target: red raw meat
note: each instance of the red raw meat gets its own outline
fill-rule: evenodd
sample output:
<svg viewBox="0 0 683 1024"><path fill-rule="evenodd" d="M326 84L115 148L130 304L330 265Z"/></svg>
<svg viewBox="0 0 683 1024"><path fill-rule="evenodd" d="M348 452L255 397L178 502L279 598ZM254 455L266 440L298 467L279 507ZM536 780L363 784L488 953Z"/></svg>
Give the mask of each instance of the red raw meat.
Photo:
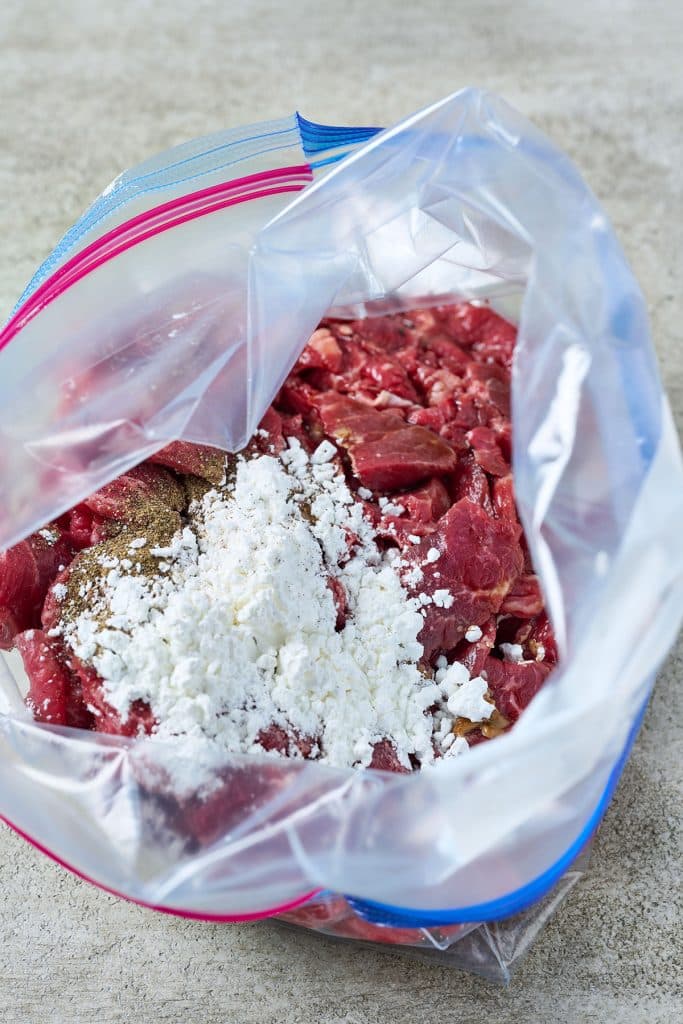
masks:
<svg viewBox="0 0 683 1024"><path fill-rule="evenodd" d="M16 636L16 646L22 658L29 681L29 690L26 698L26 702L36 720L40 722L58 725L67 725L67 706L70 684L69 671L56 654L52 641L41 630L29 630Z"/></svg>
<svg viewBox="0 0 683 1024"><path fill-rule="evenodd" d="M478 641L468 642L465 638L457 645L453 657L467 668L472 678L479 676L489 655L497 640L497 617L493 614L487 621L480 626L483 635Z"/></svg>
<svg viewBox="0 0 683 1024"><path fill-rule="evenodd" d="M169 509L178 510L183 507L185 500L184 492L179 482L165 469L159 466L143 463L107 484L85 500L84 504L92 511L103 517L126 522L140 512L140 508L151 503L166 505Z"/></svg>
<svg viewBox="0 0 683 1024"><path fill-rule="evenodd" d="M225 478L226 457L224 452L213 447L182 441L176 441L168 445L148 458L148 462L163 466L182 474L189 474L201 477L218 486Z"/></svg>
<svg viewBox="0 0 683 1024"><path fill-rule="evenodd" d="M405 517L382 515L375 529L378 538L384 541L387 545L404 549L414 542L409 538L430 536L436 530L436 522L425 523L418 520Z"/></svg>
<svg viewBox="0 0 683 1024"><path fill-rule="evenodd" d="M367 357L362 367L362 377L370 380L376 387L377 394L384 391L414 403L418 403L418 396L405 371L399 362L389 359L385 356Z"/></svg>
<svg viewBox="0 0 683 1024"><path fill-rule="evenodd" d="M308 737L298 735L294 730L288 732L279 726L273 724L267 728L260 731L257 738L258 743L267 751L276 751L285 756L291 756L293 748L304 758L309 758L316 742Z"/></svg>
<svg viewBox="0 0 683 1024"><path fill-rule="evenodd" d="M325 430L349 451L355 475L367 488L390 491L415 484L435 474L447 472L455 468L457 457L451 446L427 429L409 425L393 411L378 411L370 409L347 397L327 395L320 401L319 411Z"/></svg>
<svg viewBox="0 0 683 1024"><path fill-rule="evenodd" d="M365 920L355 913L343 897L325 894L314 898L300 908L278 915L278 919L334 935L387 944L411 945L418 946L427 943L421 930L374 924ZM468 927L463 925L439 926L438 935L441 940L453 939Z"/></svg>
<svg viewBox="0 0 683 1024"><path fill-rule="evenodd" d="M479 421L476 404L472 396L465 393L458 393L453 396L453 400L456 408L456 413L453 422L456 426L460 427L465 430L475 427Z"/></svg>
<svg viewBox="0 0 683 1024"><path fill-rule="evenodd" d="M302 446L309 454L313 451L315 446L308 431L304 428L303 421L301 414L281 414L282 428L282 436L285 440L291 437L298 439Z"/></svg>
<svg viewBox="0 0 683 1024"><path fill-rule="evenodd" d="M352 386L347 392L350 397L371 408L381 411L392 409L403 409L411 412L415 404L410 400L385 389L381 389L376 385L370 385L365 387Z"/></svg>
<svg viewBox="0 0 683 1024"><path fill-rule="evenodd" d="M259 455L271 455L276 456L286 449L287 445L286 436L295 436L297 425L302 423L300 415L284 417L272 407L267 410L254 434L244 450L244 454L247 458ZM284 433L284 426L285 420L292 424L293 432L289 434ZM222 482L225 478L227 464L225 454L223 460L223 473Z"/></svg>
<svg viewBox="0 0 683 1024"><path fill-rule="evenodd" d="M48 532L56 538L53 542L37 533L4 552L0 553L0 649L11 649L16 633L40 625L40 612L48 587L61 567L69 563L73 556L73 548L56 527L47 527Z"/></svg>
<svg viewBox="0 0 683 1024"><path fill-rule="evenodd" d="M351 460L355 474L365 486L373 489L389 491L411 486L435 474L446 473L455 469L457 462L457 455L451 446L429 430L415 426L405 426L399 430L393 430L384 437L373 441L366 441L350 447Z"/></svg>
<svg viewBox="0 0 683 1024"><path fill-rule="evenodd" d="M372 757L369 768L387 771L401 774L405 773L409 773L409 769L402 765L398 758L396 750L390 741L385 739L374 744Z"/></svg>
<svg viewBox="0 0 683 1024"><path fill-rule="evenodd" d="M434 477L420 488L400 495L399 501L406 509L411 518L422 523L436 522L447 511L451 504L451 499L444 485L438 478Z"/></svg>
<svg viewBox="0 0 683 1024"><path fill-rule="evenodd" d="M21 632L21 627L12 610L7 607L0 607L0 650L8 650L12 648L16 635Z"/></svg>
<svg viewBox="0 0 683 1024"><path fill-rule="evenodd" d="M251 779L247 771L236 771L230 780L203 800L197 797L193 800L188 800L182 808L181 818L183 831L196 843L201 846L209 845L234 826L248 814L262 793L258 778Z"/></svg>
<svg viewBox="0 0 683 1024"><path fill-rule="evenodd" d="M473 451L476 462L489 474L496 477L503 477L509 474L510 468L504 458L495 432L488 427L478 426L467 433L467 439Z"/></svg>
<svg viewBox="0 0 683 1024"><path fill-rule="evenodd" d="M79 551L92 546L106 539L107 533L106 519L96 514L83 503L71 510L68 516L68 526L65 532L74 550Z"/></svg>
<svg viewBox="0 0 683 1024"><path fill-rule="evenodd" d="M424 938L421 930L373 924L354 914L335 924L334 934L340 936L378 943L396 945L420 945Z"/></svg>
<svg viewBox="0 0 683 1024"><path fill-rule="evenodd" d="M439 333L428 336L422 342L423 351L419 352L423 362L427 362L426 357L430 352L435 354L437 365L450 371L459 377L463 374L468 364L471 360L471 356L467 353L451 338L445 333L441 331Z"/></svg>
<svg viewBox="0 0 683 1024"><path fill-rule="evenodd" d="M250 443L249 448L264 454L278 454L286 448L286 443L283 433L283 419L275 409L269 408L263 417L255 434ZM225 476L225 456L223 456L224 469L223 474ZM213 481L219 483L222 481Z"/></svg>
<svg viewBox="0 0 683 1024"><path fill-rule="evenodd" d="M336 622L335 627L337 631L343 630L348 614L348 607L346 591L341 581L337 577L329 576L327 582L328 587L332 593L334 603L336 610Z"/></svg>
<svg viewBox="0 0 683 1024"><path fill-rule="evenodd" d="M399 352L411 343L411 336L405 324L405 318L400 315L395 316L373 317L362 320L351 321L349 325L355 338L359 340L368 352L389 353Z"/></svg>
<svg viewBox="0 0 683 1024"><path fill-rule="evenodd" d="M461 378L448 369L419 366L415 375L417 379L429 406L437 406L462 389L462 382Z"/></svg>
<svg viewBox="0 0 683 1024"><path fill-rule="evenodd" d="M517 333L514 326L499 316L487 306L473 306L466 303L462 303L444 309L447 328L461 345L470 349L484 361L491 360L509 370L511 363Z"/></svg>
<svg viewBox="0 0 683 1024"><path fill-rule="evenodd" d="M92 728L92 715L88 712L83 703L80 685L66 663L66 652L60 639L48 637L43 631L36 629L27 631L16 637L16 646L22 658L29 681L29 690L25 701L37 721L55 725L65 725L86 729Z"/></svg>
<svg viewBox="0 0 683 1024"><path fill-rule="evenodd" d="M442 438L461 456L465 454L471 454L466 436L466 432L463 428L458 426L455 421L451 421L440 428L439 433Z"/></svg>
<svg viewBox="0 0 683 1024"><path fill-rule="evenodd" d="M512 458L512 425L509 420L501 419L493 419L491 422L491 427L494 431L497 444L507 465L510 466Z"/></svg>
<svg viewBox="0 0 683 1024"><path fill-rule="evenodd" d="M321 393L305 381L292 375L287 380L279 392L276 402L278 410L282 412L302 415L307 418L316 413L322 397Z"/></svg>
<svg viewBox="0 0 683 1024"><path fill-rule="evenodd" d="M484 471L474 458L470 451L460 458L458 465L454 473L448 478L449 492L454 502L465 499L480 505L487 513L492 514L493 508L491 501L489 481ZM517 521L515 516L512 521Z"/></svg>
<svg viewBox="0 0 683 1024"><path fill-rule="evenodd" d="M73 565L79 559L78 554L70 565L66 566L59 572L50 586L45 597L41 613L41 621L43 628L47 631L53 630L58 626L61 618L61 603L55 595L54 589L57 584L66 585L72 570Z"/></svg>
<svg viewBox="0 0 683 1024"><path fill-rule="evenodd" d="M506 596L500 610L501 614L530 619L539 614L543 609L544 603L537 576L533 573L524 573L519 576Z"/></svg>
<svg viewBox="0 0 683 1024"><path fill-rule="evenodd" d="M539 647L542 647L544 656L542 660L549 664L554 665L558 659L557 646L553 630L546 612L542 611L538 616L522 625L514 639L516 643L521 644L533 660L537 657Z"/></svg>
<svg viewBox="0 0 683 1024"><path fill-rule="evenodd" d="M407 417L409 423L425 427L440 433L445 426L454 420L457 412L455 403L451 395L440 402L432 406L426 408L418 406L410 410Z"/></svg>
<svg viewBox="0 0 683 1024"><path fill-rule="evenodd" d="M405 419L394 411L376 411L348 397L334 394L318 395L317 404L321 420L325 431L346 447L382 439L390 432L406 429Z"/></svg>
<svg viewBox="0 0 683 1024"><path fill-rule="evenodd" d="M493 508L496 515L501 518L505 518L511 521L517 521L517 512L514 493L513 480L511 474L495 480L493 486Z"/></svg>
<svg viewBox="0 0 683 1024"><path fill-rule="evenodd" d="M207 846L244 823L246 817L256 809L267 807L269 800L282 790L287 781L280 765L274 766L255 764L251 769L234 769L224 775L223 784L204 798L196 796L183 801L178 806L176 821L182 833L199 846Z"/></svg>
<svg viewBox="0 0 683 1024"><path fill-rule="evenodd" d="M308 927L319 929L338 921L352 913L346 901L342 896L325 896L320 899L315 898L298 909L278 915L278 919Z"/></svg>
<svg viewBox="0 0 683 1024"><path fill-rule="evenodd" d="M342 354L342 364L340 372L331 374L329 381L335 390L344 390L344 385L358 380L361 374L369 353L373 355L374 349L363 344L362 340L354 337L351 327L347 324L328 324L340 347Z"/></svg>
<svg viewBox="0 0 683 1024"><path fill-rule="evenodd" d="M483 673L496 706L503 716L512 722L516 720L542 686L552 667L544 662L531 661L518 663L502 661L493 657L488 657L484 665Z"/></svg>
<svg viewBox="0 0 683 1024"><path fill-rule="evenodd" d="M102 679L94 668L85 664L72 655L71 663L81 685L84 702L94 716L95 722L94 727L98 732L129 737L151 734L155 723L154 716L150 707L146 702L139 700L132 702L127 719L123 722L117 711L106 701Z"/></svg>
<svg viewBox="0 0 683 1024"><path fill-rule="evenodd" d="M438 651L449 651L461 640L470 625L483 625L492 614L498 611L512 583L522 570L523 557L519 541L521 530L518 524L493 519L477 504L465 499L454 504L438 523L436 531L402 555L408 566L419 566L424 576L420 582L407 585L412 594L426 593L431 596L436 590L447 589L455 600L449 609L430 604L425 609L425 622L419 638L425 649L425 658L429 659ZM427 554L432 547L440 553L435 561L427 561Z"/></svg>
<svg viewBox="0 0 683 1024"><path fill-rule="evenodd" d="M528 632L529 620L509 616L505 616L501 614L498 618L498 626L495 638L495 642L494 646L499 647L502 643L517 644L522 642L517 639L519 631L522 627L526 627Z"/></svg>
<svg viewBox="0 0 683 1024"><path fill-rule="evenodd" d="M485 422L489 423L493 419L502 416L506 418L510 417L510 391L508 375L500 366L472 362L468 364L466 375L466 385L468 392L474 399L476 407L485 413Z"/></svg>
<svg viewBox="0 0 683 1024"><path fill-rule="evenodd" d="M337 373L342 369L343 358L341 349L338 342L329 328L321 326L314 332L302 353L294 369L295 372L309 368L322 368Z"/></svg>

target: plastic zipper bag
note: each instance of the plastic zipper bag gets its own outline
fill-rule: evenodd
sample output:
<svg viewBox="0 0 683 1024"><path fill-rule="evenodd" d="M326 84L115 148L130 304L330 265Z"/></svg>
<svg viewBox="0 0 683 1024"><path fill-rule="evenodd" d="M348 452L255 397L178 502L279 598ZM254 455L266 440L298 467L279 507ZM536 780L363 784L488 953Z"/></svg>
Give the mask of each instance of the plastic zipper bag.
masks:
<svg viewBox="0 0 683 1024"><path fill-rule="evenodd" d="M219 768L226 799L213 807L208 839L192 844L168 826L168 799L154 783L164 759L161 746L35 724L24 712L9 676L0 724L0 814L16 828L91 881L148 906L209 919L240 919L286 912L321 890L346 894L354 912L383 926L428 929L499 919L537 901L567 868L603 814L660 662L677 631L683 600L683 557L676 533L683 505L680 453L650 343L644 302L605 216L570 162L525 120L493 96L465 89L385 131L321 129L294 117L269 133L261 126L228 135L226 145L194 143L116 181L49 260L0 336L1 544L11 545L175 437L236 450L244 445L321 317L367 315L460 299L485 300L520 321L513 373L514 470L518 506L561 650L561 664L510 733L436 769L404 777L236 755ZM184 807L180 825L203 814L200 797ZM198 174L185 175L184 159L194 161ZM231 176L240 150L240 179Z"/></svg>

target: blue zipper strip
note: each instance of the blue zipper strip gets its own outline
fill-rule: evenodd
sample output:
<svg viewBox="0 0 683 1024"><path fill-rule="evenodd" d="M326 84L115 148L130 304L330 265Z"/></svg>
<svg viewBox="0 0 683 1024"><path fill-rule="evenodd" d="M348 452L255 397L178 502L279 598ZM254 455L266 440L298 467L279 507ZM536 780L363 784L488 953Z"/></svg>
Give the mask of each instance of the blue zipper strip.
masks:
<svg viewBox="0 0 683 1024"><path fill-rule="evenodd" d="M337 162L343 159L354 151L350 149L316 161L309 161L311 169L314 170Z"/></svg>
<svg viewBox="0 0 683 1024"><path fill-rule="evenodd" d="M525 910L545 896L576 859L598 826L609 805L641 725L649 699L649 693L637 715L621 754L613 768L602 796L584 828L565 852L550 868L522 887L494 900L466 907L441 910L421 910L407 908L344 896L356 913L370 923L398 927L417 928L469 923L480 923L496 921Z"/></svg>
<svg viewBox="0 0 683 1024"><path fill-rule="evenodd" d="M12 315L16 312L59 263L74 249L85 235L122 206L149 193L160 191L193 181L261 154L298 146L300 133L296 116L279 121L266 122L241 129L231 130L188 142L150 159L123 173L109 190L100 195L75 224L67 230L51 253L34 274L14 308ZM242 152L234 153L240 147L244 147ZM265 141L273 139L272 146Z"/></svg>
<svg viewBox="0 0 683 1024"><path fill-rule="evenodd" d="M306 119L297 112L296 116L304 152L308 159L328 150L346 146L356 146L369 140L383 129L376 127L349 127L321 125ZM341 159L348 153L342 153L330 157L326 160L311 164L312 168Z"/></svg>
<svg viewBox="0 0 683 1024"><path fill-rule="evenodd" d="M191 182L217 170L229 167L257 155L300 144L306 158L313 169L340 161L356 146L370 139L382 129L374 127L341 127L320 125L306 119L297 113L289 118L226 131L188 142L156 156L123 173L108 191L99 196L78 221L67 230L54 249L33 275L14 308L12 316L63 259L70 254L84 236L128 202L148 194ZM349 148L311 163L310 158L340 147Z"/></svg>

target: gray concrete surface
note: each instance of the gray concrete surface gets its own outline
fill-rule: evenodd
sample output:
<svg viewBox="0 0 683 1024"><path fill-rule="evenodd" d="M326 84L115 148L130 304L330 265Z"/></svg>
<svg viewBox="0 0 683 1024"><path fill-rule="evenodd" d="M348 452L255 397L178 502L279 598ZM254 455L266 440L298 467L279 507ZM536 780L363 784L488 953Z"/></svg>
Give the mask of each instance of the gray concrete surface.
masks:
<svg viewBox="0 0 683 1024"><path fill-rule="evenodd" d="M387 123L465 84L484 84L509 99L556 139L575 160L611 215L647 297L664 377L681 427L683 420L683 349L681 339L683 108L683 10L675 1L575 0L570 3L434 0L398 5L386 0L310 0L182 3L4 0L0 8L0 316L5 316L34 268L87 203L120 169L181 140L227 126L300 110L311 118L332 123ZM682 1013L679 868L683 649L680 643L664 669L634 753L596 843L592 869L539 938L507 991L451 970L277 930L272 925L214 926L156 916L97 891L56 867L5 829L0 830L0 1020L7 1024L147 1021L366 1024L377 1022L670 1022Z"/></svg>

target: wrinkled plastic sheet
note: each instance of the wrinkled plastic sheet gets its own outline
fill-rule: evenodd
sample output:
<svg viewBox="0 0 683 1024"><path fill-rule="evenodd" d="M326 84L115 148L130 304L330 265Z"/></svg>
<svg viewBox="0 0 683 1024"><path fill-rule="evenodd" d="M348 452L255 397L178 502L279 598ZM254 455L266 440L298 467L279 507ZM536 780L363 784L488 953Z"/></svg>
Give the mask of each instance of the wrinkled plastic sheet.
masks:
<svg viewBox="0 0 683 1024"><path fill-rule="evenodd" d="M586 847L582 853L544 896L522 912L495 921L416 929L400 929L378 926L374 928L347 906L346 911L339 897L329 896L314 899L300 909L283 915L278 922L281 926L311 928L333 939L359 942L368 948L378 951L388 950L429 964L455 968L482 976L493 982L506 985L546 924L584 876L590 865L590 847Z"/></svg>

